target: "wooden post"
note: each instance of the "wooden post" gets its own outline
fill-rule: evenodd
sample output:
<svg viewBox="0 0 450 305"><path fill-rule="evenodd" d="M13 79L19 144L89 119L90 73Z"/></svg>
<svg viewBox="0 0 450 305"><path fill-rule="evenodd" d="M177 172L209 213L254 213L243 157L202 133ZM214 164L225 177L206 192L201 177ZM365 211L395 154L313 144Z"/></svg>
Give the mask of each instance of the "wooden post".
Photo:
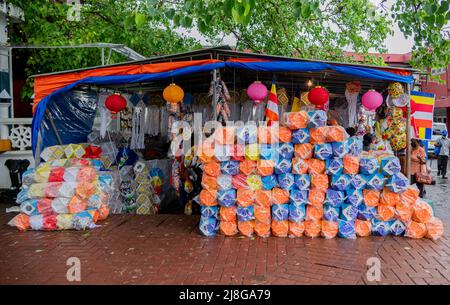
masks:
<svg viewBox="0 0 450 305"><path fill-rule="evenodd" d="M409 102L407 106L407 110L406 135L406 161L406 174L408 179L410 179L411 175L411 159L410 161L411 153L411 144L410 144L412 136L411 133L411 106ZM411 91L411 85L407 83L407 94L410 95Z"/></svg>
<svg viewBox="0 0 450 305"><path fill-rule="evenodd" d="M217 106L216 96L217 96L216 88L217 80L217 76L216 69L214 69L213 71L212 69L213 75L213 105L214 121L217 121L217 114L216 110Z"/></svg>

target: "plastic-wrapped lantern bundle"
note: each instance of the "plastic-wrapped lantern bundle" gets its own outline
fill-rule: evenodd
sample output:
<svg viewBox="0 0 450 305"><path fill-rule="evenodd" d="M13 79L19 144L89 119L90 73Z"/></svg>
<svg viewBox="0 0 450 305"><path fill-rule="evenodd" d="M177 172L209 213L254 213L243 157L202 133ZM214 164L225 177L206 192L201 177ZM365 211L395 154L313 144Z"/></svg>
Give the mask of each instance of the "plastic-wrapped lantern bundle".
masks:
<svg viewBox="0 0 450 305"><path fill-rule="evenodd" d="M364 189L366 185L366 181L367 179L365 175L359 174L355 174L357 175L351 175L350 178L350 187L351 187L358 190Z"/></svg>
<svg viewBox="0 0 450 305"><path fill-rule="evenodd" d="M218 191L218 201L219 205L226 207L228 207L233 206L236 202L236 190L234 189L229 189L227 190L222 190Z"/></svg>
<svg viewBox="0 0 450 305"><path fill-rule="evenodd" d="M214 136L216 145L221 145L234 144L235 131L235 127L233 126L230 126L226 127L220 127L215 130Z"/></svg>
<svg viewBox="0 0 450 305"><path fill-rule="evenodd" d="M305 220L306 214L306 207L303 203L303 205L289 204L289 221L292 222L301 222Z"/></svg>
<svg viewBox="0 0 450 305"><path fill-rule="evenodd" d="M315 111L310 111L306 114L308 114L308 128L314 128L319 127L326 126L327 120L327 114L325 111L321 110L313 110Z"/></svg>
<svg viewBox="0 0 450 305"><path fill-rule="evenodd" d="M256 125L249 124L236 129L237 130L237 140L239 144L250 144L257 143L258 130Z"/></svg>
<svg viewBox="0 0 450 305"><path fill-rule="evenodd" d="M358 156L362 153L363 149L362 137L351 137L347 139L346 144L349 155L350 154L354 156Z"/></svg>
<svg viewBox="0 0 450 305"><path fill-rule="evenodd" d="M240 174L232 176L232 187L235 189L245 188L249 188L249 186L247 182L247 176L242 174Z"/></svg>
<svg viewBox="0 0 450 305"><path fill-rule="evenodd" d="M348 154L343 157L344 174L358 174L359 170L359 157Z"/></svg>
<svg viewBox="0 0 450 305"><path fill-rule="evenodd" d="M219 210L219 217L220 221L232 222L236 222L236 216L237 210L236 206L232 206L224 207L226 206L221 206Z"/></svg>
<svg viewBox="0 0 450 305"><path fill-rule="evenodd" d="M256 161L250 160L244 160L240 162L239 167L240 173L244 175L250 175L255 173L256 169Z"/></svg>
<svg viewBox="0 0 450 305"><path fill-rule="evenodd" d="M246 161L247 160L253 160L255 161L259 159L259 145L257 144L249 144L245 146L245 150L244 152Z"/></svg>
<svg viewBox="0 0 450 305"><path fill-rule="evenodd" d="M219 225L219 229L222 235L228 236L232 236L237 234L238 233L237 224L236 222L220 221Z"/></svg>
<svg viewBox="0 0 450 305"><path fill-rule="evenodd" d="M292 173L295 174L306 174L308 171L308 161L300 158L293 158L292 161Z"/></svg>
<svg viewBox="0 0 450 305"><path fill-rule="evenodd" d="M329 189L326 191L326 195L325 204L328 204L334 207L338 207L342 205L344 202L345 196L344 191L339 191L331 189Z"/></svg>
<svg viewBox="0 0 450 305"><path fill-rule="evenodd" d="M383 175L380 173L375 173L371 175L369 175L367 176L366 187L369 189L376 190L380 190L380 192L383 188L385 183L385 179Z"/></svg>
<svg viewBox="0 0 450 305"><path fill-rule="evenodd" d="M361 220L367 221L372 220L375 216L377 212L376 208L375 207L371 207L364 204L362 204L358 206L358 213L357 218Z"/></svg>
<svg viewBox="0 0 450 305"><path fill-rule="evenodd" d="M199 193L200 204L206 206L213 206L217 205L217 191L215 190L210 190L204 189Z"/></svg>
<svg viewBox="0 0 450 305"><path fill-rule="evenodd" d="M391 190L396 193L400 193L406 190L409 186L409 179L405 177L402 173L397 173L388 178L386 185L390 190Z"/></svg>
<svg viewBox="0 0 450 305"><path fill-rule="evenodd" d="M372 225L371 221L366 221L358 219L356 219L355 222L355 231L357 236L362 237L366 237L370 235L371 235L372 229Z"/></svg>
<svg viewBox="0 0 450 305"><path fill-rule="evenodd" d="M213 217L218 219L219 212L219 208L216 206L201 206L201 216L206 218Z"/></svg>
<svg viewBox="0 0 450 305"><path fill-rule="evenodd" d="M343 170L343 162L341 158L333 157L335 158L333 158L326 160L326 173L329 175L338 175L342 174Z"/></svg>
<svg viewBox="0 0 450 305"><path fill-rule="evenodd" d="M271 198L271 191L269 190L256 190L255 193L255 205L263 207L270 207L272 199Z"/></svg>
<svg viewBox="0 0 450 305"><path fill-rule="evenodd" d="M332 146L330 143L326 143L324 144L318 144L314 146L314 158L322 160L326 160L330 158L333 154L332 151Z"/></svg>
<svg viewBox="0 0 450 305"><path fill-rule="evenodd" d="M232 153L233 149L233 145L225 145L215 144L215 152L214 156L217 161L222 162L230 160Z"/></svg>
<svg viewBox="0 0 450 305"><path fill-rule="evenodd" d="M320 223L322 224L321 232L321 236L322 236L326 239L330 239L336 237L337 234L339 230L337 221L330 221L324 220Z"/></svg>
<svg viewBox="0 0 450 305"><path fill-rule="evenodd" d="M308 124L308 113L307 113L303 111L300 111L296 112L288 112L284 113L284 121L286 126L291 129L299 129L306 128Z"/></svg>
<svg viewBox="0 0 450 305"><path fill-rule="evenodd" d="M218 180L220 176L219 177L215 177L204 174L203 176L202 174L202 179L201 184L203 189L213 190L217 190L218 188ZM231 184L231 178L230 180L230 186ZM229 176L230 178L232 177L230 176Z"/></svg>
<svg viewBox="0 0 450 305"><path fill-rule="evenodd" d="M238 206L237 209L237 217L238 221L243 222L254 220L254 207L252 206L244 207Z"/></svg>
<svg viewBox="0 0 450 305"><path fill-rule="evenodd" d="M347 153L348 155L348 149L347 142L333 142L331 143L332 147L332 151L334 156L338 158L343 158Z"/></svg>
<svg viewBox="0 0 450 305"><path fill-rule="evenodd" d="M308 202L308 191L306 190L292 190L290 193L290 204L297 205L297 206L304 205Z"/></svg>
<svg viewBox="0 0 450 305"><path fill-rule="evenodd" d="M351 189L347 189L346 192L347 197L346 199L346 203L350 204L356 207L360 205L363 201L363 194L361 190L353 189L349 188Z"/></svg>
<svg viewBox="0 0 450 305"><path fill-rule="evenodd" d="M252 221L248 221L244 222L238 221L237 226L238 226L238 230L241 235L248 237L252 237L254 232L255 222L254 220L250 220Z"/></svg>
<svg viewBox="0 0 450 305"><path fill-rule="evenodd" d="M219 221L214 217L200 217L200 223L199 228L202 234L206 236L215 236L218 230Z"/></svg>
<svg viewBox="0 0 450 305"><path fill-rule="evenodd" d="M294 154L294 147L292 143L279 143L277 149L277 153L279 158L288 159L292 159L292 158Z"/></svg>
<svg viewBox="0 0 450 305"><path fill-rule="evenodd" d="M398 158L394 156L389 156L387 157L383 157L381 160L381 170L383 175L387 176L391 176L395 174L400 173L401 169L401 166Z"/></svg>
<svg viewBox="0 0 450 305"><path fill-rule="evenodd" d="M294 186L294 175L290 173L286 173L288 174L282 174L278 175L278 184L280 188L287 190L291 190Z"/></svg>
<svg viewBox="0 0 450 305"><path fill-rule="evenodd" d="M67 230L74 229L73 222L73 214L60 214L58 215L57 216L56 223L58 231L59 230Z"/></svg>
<svg viewBox="0 0 450 305"><path fill-rule="evenodd" d="M237 194L236 201L237 205L241 206L242 207L247 207L254 204L255 198L255 194L253 190L240 188L241 189L237 189Z"/></svg>
<svg viewBox="0 0 450 305"><path fill-rule="evenodd" d="M273 174L274 170L275 162L272 160L258 160L257 162L256 171L257 169L257 174L261 176L268 176Z"/></svg>
<svg viewBox="0 0 450 305"><path fill-rule="evenodd" d="M404 203L405 202L398 202L395 207L396 218L406 223L410 221L412 217L414 210L413 205L409 205Z"/></svg>
<svg viewBox="0 0 450 305"><path fill-rule="evenodd" d="M323 206L323 205L325 201L325 193L323 190L315 189L317 188L312 188L309 190L308 197L308 203L309 205L318 206Z"/></svg>
<svg viewBox="0 0 450 305"><path fill-rule="evenodd" d="M262 185L263 189L267 190L271 190L274 188L278 186L277 176L275 175L268 175L270 176L265 176L261 177Z"/></svg>
<svg viewBox="0 0 450 305"><path fill-rule="evenodd" d="M419 197L419 191L417 188L409 187L404 191L400 195L402 203L408 206L413 206L416 202Z"/></svg>
<svg viewBox="0 0 450 305"><path fill-rule="evenodd" d="M287 204L289 201L289 191L277 187L272 189L272 203L275 204L281 205L282 204Z"/></svg>
<svg viewBox="0 0 450 305"><path fill-rule="evenodd" d="M421 199L418 199L413 207L413 214L412 219L417 222L424 223L426 223L430 221L433 217L433 211L431 206L425 201Z"/></svg>
<svg viewBox="0 0 450 305"><path fill-rule="evenodd" d="M220 163L215 161L211 161L211 162L204 163L203 168L203 172L208 175L215 177L219 176L219 175L221 172Z"/></svg>
<svg viewBox="0 0 450 305"><path fill-rule="evenodd" d="M305 220L304 223L305 230L304 231L305 236L313 238L318 237L320 236L321 230L321 221L307 220Z"/></svg>
<svg viewBox="0 0 450 305"><path fill-rule="evenodd" d="M255 225L254 232L255 232L257 236L265 238L270 236L271 228L271 226L270 221L268 224L263 222L255 221Z"/></svg>
<svg viewBox="0 0 450 305"><path fill-rule="evenodd" d="M272 234L277 237L287 237L289 228L289 224L287 220L282 221L272 220L271 226Z"/></svg>
<svg viewBox="0 0 450 305"><path fill-rule="evenodd" d="M329 143L334 142L344 142L348 136L345 130L342 126L327 126L326 141L327 142Z"/></svg>
<svg viewBox="0 0 450 305"><path fill-rule="evenodd" d="M343 204L341 208L340 219L347 220L354 220L357 218L358 214L358 208L350 204Z"/></svg>
<svg viewBox="0 0 450 305"><path fill-rule="evenodd" d="M339 191L343 191L346 190L350 182L350 176L345 174L341 174L343 175L338 175L332 176L332 179L331 184L332 188Z"/></svg>
<svg viewBox="0 0 450 305"><path fill-rule="evenodd" d="M257 175L251 175L247 176L247 182L249 189L253 190L253 191L262 189L262 183L261 176Z"/></svg>
<svg viewBox="0 0 450 305"><path fill-rule="evenodd" d="M355 228L355 224L354 220L350 220L346 221L346 220L339 219L338 222L338 236L342 238L349 239L355 239L356 237Z"/></svg>
<svg viewBox="0 0 450 305"><path fill-rule="evenodd" d="M275 168L274 169L276 174L281 174L290 173L292 168L292 161L289 159L278 159L275 164Z"/></svg>
<svg viewBox="0 0 450 305"><path fill-rule="evenodd" d="M268 224L270 227L271 219L271 207L270 207L255 205L254 208L254 214L256 222Z"/></svg>
<svg viewBox="0 0 450 305"><path fill-rule="evenodd" d="M386 236L390 234L391 232L390 224L387 222L380 220L376 218L373 218L372 221L372 231L373 235L380 236Z"/></svg>
<svg viewBox="0 0 450 305"><path fill-rule="evenodd" d="M325 172L325 161L317 159L310 159L306 162L308 162L308 173L311 174L324 174Z"/></svg>
<svg viewBox="0 0 450 305"><path fill-rule="evenodd" d="M272 214L272 219L276 221L283 221L288 220L289 214L289 205L287 204L275 204L271 206Z"/></svg>
<svg viewBox="0 0 450 305"><path fill-rule="evenodd" d="M241 161L245 159L245 145L237 144L236 144L232 146L231 156L231 160L236 161Z"/></svg>
<svg viewBox="0 0 450 305"><path fill-rule="evenodd" d="M320 127L316 128L312 128L309 130L310 134L310 143L316 145L318 144L322 144L326 143L326 131L327 131L326 127Z"/></svg>
<svg viewBox="0 0 450 305"><path fill-rule="evenodd" d="M393 192L386 187L381 191L380 202L378 203L390 206L396 206L397 203L401 202L401 198L400 194Z"/></svg>
<svg viewBox="0 0 450 305"><path fill-rule="evenodd" d="M361 158L359 162L360 168L360 173L368 175L372 174L378 171L379 167L378 161L376 158L372 158L364 157L366 158Z"/></svg>
<svg viewBox="0 0 450 305"><path fill-rule="evenodd" d="M410 221L407 225L407 227L404 236L411 238L414 238L419 239L425 237L427 230L426 224L421 223L413 221Z"/></svg>
<svg viewBox="0 0 450 305"><path fill-rule="evenodd" d="M306 128L301 128L303 129L298 129L293 131L292 134L292 142L295 144L304 144L309 142L310 135L309 134L309 130Z"/></svg>
<svg viewBox="0 0 450 305"><path fill-rule="evenodd" d="M232 176L230 175L219 175L217 178L217 185L219 190L227 190L232 188Z"/></svg>
<svg viewBox="0 0 450 305"><path fill-rule="evenodd" d="M295 187L299 190L308 190L310 189L311 181L310 175L306 174L302 174L298 175L295 175L294 178Z"/></svg>
<svg viewBox="0 0 450 305"><path fill-rule="evenodd" d="M392 221L390 225L390 230L392 234L396 236L400 236L403 235L406 229L406 227L404 223L399 220L394 220L396 221Z"/></svg>
<svg viewBox="0 0 450 305"><path fill-rule="evenodd" d="M337 207L333 206L329 204L325 204L323 210L323 216L324 220L331 221L337 221L339 217L340 213L340 209Z"/></svg>
<svg viewBox="0 0 450 305"><path fill-rule="evenodd" d="M439 218L433 217L431 220L426 223L426 228L427 234L426 232L426 237L433 240L436 240L442 236L444 232L444 228L443 223Z"/></svg>
<svg viewBox="0 0 450 305"><path fill-rule="evenodd" d="M277 151L275 148L277 147L276 144L270 145L272 144L260 144L259 148L260 158L262 160L276 160L277 158Z"/></svg>
<svg viewBox="0 0 450 305"><path fill-rule="evenodd" d="M276 126L259 126L258 129L258 142L264 144L278 143L279 142L278 133L278 127Z"/></svg>
<svg viewBox="0 0 450 305"><path fill-rule="evenodd" d="M210 162L213 160L214 156L214 143L215 142L208 139L204 141L203 141L198 152L199 160L204 163Z"/></svg>
<svg viewBox="0 0 450 305"><path fill-rule="evenodd" d="M295 144L294 148L294 152L296 157L302 159L308 159L312 158L313 154L313 146L309 143L305 143L303 144Z"/></svg>
<svg viewBox="0 0 450 305"><path fill-rule="evenodd" d="M289 128L282 126L280 126L278 132L279 132L278 137L280 142L285 143L290 143L292 140L292 132Z"/></svg>
<svg viewBox="0 0 450 305"><path fill-rule="evenodd" d="M304 232L305 228L304 222L293 222L289 221L289 231L288 233L289 237L293 238L298 237L302 237Z"/></svg>

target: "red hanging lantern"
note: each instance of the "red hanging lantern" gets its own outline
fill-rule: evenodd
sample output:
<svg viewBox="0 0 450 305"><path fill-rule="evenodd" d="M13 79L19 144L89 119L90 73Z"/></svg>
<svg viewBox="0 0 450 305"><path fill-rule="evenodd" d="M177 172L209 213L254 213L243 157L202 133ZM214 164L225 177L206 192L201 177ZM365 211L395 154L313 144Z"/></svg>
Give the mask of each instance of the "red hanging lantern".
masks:
<svg viewBox="0 0 450 305"><path fill-rule="evenodd" d="M318 106L320 105L324 105L329 99L329 94L327 90L323 87L319 86L316 86L316 87L310 90L308 94L308 98L309 102Z"/></svg>
<svg viewBox="0 0 450 305"><path fill-rule="evenodd" d="M106 99L105 104L106 108L111 111L112 115L114 116L126 108L127 104L126 100L120 94L116 93L115 93L111 95Z"/></svg>

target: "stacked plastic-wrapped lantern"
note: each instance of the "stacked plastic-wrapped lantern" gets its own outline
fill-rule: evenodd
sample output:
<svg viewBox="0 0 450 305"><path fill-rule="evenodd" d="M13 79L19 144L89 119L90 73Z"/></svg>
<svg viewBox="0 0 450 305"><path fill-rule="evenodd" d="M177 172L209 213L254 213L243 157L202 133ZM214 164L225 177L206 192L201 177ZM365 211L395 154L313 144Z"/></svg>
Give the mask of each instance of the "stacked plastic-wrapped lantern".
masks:
<svg viewBox="0 0 450 305"><path fill-rule="evenodd" d="M217 129L214 135L202 143L199 156L204 168L202 181L203 189L199 196L202 212L199 231L210 237L218 232L228 236L239 234L246 236L259 236L298 237L302 236L331 238L335 237L352 238L374 235L403 235L415 238L427 237L435 239L443 234L443 222L434 216L430 205L418 197L418 191L409 185L408 179L401 173L399 159L392 155L362 152L362 138L348 136L342 126L327 126L327 116L323 110L284 113L284 126L258 126L250 124L239 127L225 127Z"/></svg>
<svg viewBox="0 0 450 305"><path fill-rule="evenodd" d="M49 147L43 152L46 160L34 169L30 169L24 173L22 178L23 186L17 197L17 202L20 206L20 213L8 223L22 230L60 230L73 229L82 230L95 227L95 223L106 218L109 214L108 195L112 190L114 183L112 173L101 171L103 164L98 158L101 150L93 154L92 151L98 148L92 146L71 144L66 146L57 146Z"/></svg>

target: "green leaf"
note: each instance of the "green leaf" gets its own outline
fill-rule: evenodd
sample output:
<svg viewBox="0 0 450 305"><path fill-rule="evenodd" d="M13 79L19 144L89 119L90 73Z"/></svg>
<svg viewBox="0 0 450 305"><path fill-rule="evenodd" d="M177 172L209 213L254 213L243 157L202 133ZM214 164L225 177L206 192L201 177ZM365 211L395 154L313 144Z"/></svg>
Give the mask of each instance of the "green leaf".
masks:
<svg viewBox="0 0 450 305"><path fill-rule="evenodd" d="M311 14L311 9L309 4L305 3L302 5L301 12L301 16L305 19L309 18Z"/></svg>
<svg viewBox="0 0 450 305"><path fill-rule="evenodd" d="M186 28L188 28L192 26L192 22L193 22L192 18L188 16L184 16L181 20L181 25Z"/></svg>
<svg viewBox="0 0 450 305"><path fill-rule="evenodd" d="M434 15L431 15L424 17L424 20L428 26L433 27L435 23L435 17Z"/></svg>
<svg viewBox="0 0 450 305"><path fill-rule="evenodd" d="M176 14L173 18L174 25L177 27L180 25L180 20L181 18L179 14Z"/></svg>
<svg viewBox="0 0 450 305"><path fill-rule="evenodd" d="M141 13L137 12L136 14L135 12L135 22L137 27L139 28L145 25L147 21L147 16Z"/></svg>
<svg viewBox="0 0 450 305"><path fill-rule="evenodd" d="M230 17L232 14L232 10L235 4L235 0L226 0L224 4L224 12L226 16Z"/></svg>
<svg viewBox="0 0 450 305"><path fill-rule="evenodd" d="M172 8L165 12L165 16L169 19L173 19L173 18L175 14L175 10Z"/></svg>
<svg viewBox="0 0 450 305"><path fill-rule="evenodd" d="M207 26L205 21L203 20L199 20L197 25L200 32L202 33L206 33L207 31Z"/></svg>

